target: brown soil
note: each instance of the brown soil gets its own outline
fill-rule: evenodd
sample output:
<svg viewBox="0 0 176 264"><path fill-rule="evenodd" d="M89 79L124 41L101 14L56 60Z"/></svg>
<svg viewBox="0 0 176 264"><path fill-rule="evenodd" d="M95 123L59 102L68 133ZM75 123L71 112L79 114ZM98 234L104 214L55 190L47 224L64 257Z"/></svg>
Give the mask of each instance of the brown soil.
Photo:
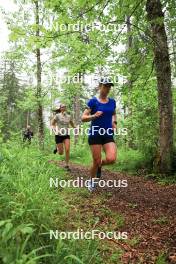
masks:
<svg viewBox="0 0 176 264"><path fill-rule="evenodd" d="M146 180L144 177L130 176L124 173L114 172L106 170L102 170L102 179L106 180L110 179L117 180L127 180L129 186L125 188L102 188L98 187L94 192L90 194L90 200L91 202L91 197L95 197L103 193L101 192L107 193L107 198L103 206L122 215L125 219L125 225L119 230L121 231L128 232L128 239L137 239L137 243L133 245L123 242L124 243L118 242L116 247L121 247L124 251L122 259L123 264L129 263L133 264L142 263L150 264L155 263L159 254L164 253L167 255L167 263L176 263L176 185L161 185L151 180ZM71 164L70 166L71 170L70 175L75 178L80 177L89 178L89 168L81 165ZM92 210L93 206L90 202L87 206ZM64 166L62 162L59 162L59 166ZM80 210L84 210L86 208L80 208ZM111 243L116 243L116 241L111 241ZM95 209L95 214L99 214L98 213Z"/></svg>

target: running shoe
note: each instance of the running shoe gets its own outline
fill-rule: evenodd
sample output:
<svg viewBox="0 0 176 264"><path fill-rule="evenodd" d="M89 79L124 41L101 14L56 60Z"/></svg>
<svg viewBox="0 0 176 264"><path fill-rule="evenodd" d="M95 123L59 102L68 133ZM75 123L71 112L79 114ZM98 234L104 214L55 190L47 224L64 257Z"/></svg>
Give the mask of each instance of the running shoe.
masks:
<svg viewBox="0 0 176 264"><path fill-rule="evenodd" d="M70 167L67 165L65 167L66 170L71 171Z"/></svg>
<svg viewBox="0 0 176 264"><path fill-rule="evenodd" d="M93 192L95 190L96 186L95 182L91 179L87 181L88 183L87 182L87 187L90 192Z"/></svg>
<svg viewBox="0 0 176 264"><path fill-rule="evenodd" d="M53 153L56 154L57 153L57 149L58 148L54 149Z"/></svg>
<svg viewBox="0 0 176 264"><path fill-rule="evenodd" d="M101 176L101 171L102 167L98 167L97 174L96 173L97 178L100 178Z"/></svg>

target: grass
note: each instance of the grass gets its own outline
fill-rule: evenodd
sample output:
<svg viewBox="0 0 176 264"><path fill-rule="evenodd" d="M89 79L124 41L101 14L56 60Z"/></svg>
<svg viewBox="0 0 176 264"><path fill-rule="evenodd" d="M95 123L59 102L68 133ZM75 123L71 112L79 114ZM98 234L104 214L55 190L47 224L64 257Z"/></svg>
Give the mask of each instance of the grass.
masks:
<svg viewBox="0 0 176 264"><path fill-rule="evenodd" d="M114 171L125 171L131 173L136 173L138 169L139 169L144 166L145 162L145 158L141 152L137 150L128 149L120 148L118 150L118 154L117 163L116 163L113 165L112 165L108 167Z"/></svg>
<svg viewBox="0 0 176 264"><path fill-rule="evenodd" d="M70 177L65 170L47 161L64 159L58 155L51 154L55 144L48 144L44 151L40 151L37 147L36 141L29 146L14 141L5 144L1 144L0 159L0 186L1 190L0 199L0 215L1 219L0 224L0 263L9 264L31 264L46 263L51 264L62 263L60 264L93 263L97 264L104 263L111 264L116 263L121 264L120 259L123 252L118 248L107 241L95 239L96 240L68 240L54 239L50 240L49 235L49 230L70 231L74 231L78 229L89 230L97 228L101 231L111 231L121 229L125 224L125 220L122 215L112 211L104 206L104 202L111 197L111 193L106 192L94 197L84 188L49 188L49 182L51 177L60 179L68 180ZM144 158L138 151L118 149L118 163L110 167L111 170L119 171L124 170L132 172L144 164ZM83 144L78 143L75 147L72 144L71 155L71 161L83 165L90 165L91 157L87 143ZM134 238L126 243L136 246L139 242L139 238ZM167 219L163 218L154 220L159 224L167 224ZM160 264L164 263L165 257L161 254L158 258L157 263ZM129 203L129 207L136 208L136 204Z"/></svg>
<svg viewBox="0 0 176 264"><path fill-rule="evenodd" d="M157 224L164 225L168 224L169 220L166 218L168 217L162 216L158 218L153 220L153 223Z"/></svg>
<svg viewBox="0 0 176 264"><path fill-rule="evenodd" d="M166 175L160 174L150 173L152 174L147 174L145 177L145 178L150 180L151 179L155 181L161 185L166 186L164 185L169 185L176 184L176 174L172 175Z"/></svg>
<svg viewBox="0 0 176 264"><path fill-rule="evenodd" d="M62 169L53 164L48 162L48 160L58 159L58 156L39 151L35 143L28 146L22 146L16 142L10 142L6 144L1 144L0 161L0 186L1 190L0 201L1 206L0 211L1 220L0 223L0 262L6 264L25 264L50 263L54 264L59 263L64 264L89 263L93 263L97 264L102 263L116 263L120 263L120 252L105 241L93 240L68 240L54 239L50 240L49 235L49 230L70 231L74 231L81 227L85 230L91 230L98 220L89 210L85 217L85 213L81 210L80 205L86 207L90 202L90 195L86 189L70 188L49 188L49 182L50 178L69 179L68 174ZM92 206L97 208L101 207L104 197L102 196L92 200ZM122 224L123 219L118 215L116 220L118 224ZM113 223L106 226L99 227L106 229L110 228ZM106 217L106 212L102 212L102 217ZM103 250L102 243L106 249ZM111 219L112 215L108 218Z"/></svg>
<svg viewBox="0 0 176 264"><path fill-rule="evenodd" d="M128 240L128 243L129 245L134 247L135 246L139 244L141 240L140 237L134 237L130 240Z"/></svg>
<svg viewBox="0 0 176 264"><path fill-rule="evenodd" d="M108 169L110 169L113 171L125 171L131 173L136 173L136 171L140 168L144 166L145 162L145 157L142 153L137 150L127 149L120 147L118 150L117 157L117 161L114 165L108 166ZM85 166L90 166L90 165L92 161L91 152L87 143L85 142L84 144L80 143L76 146L72 146L71 153L71 157L70 157L72 161L78 164L87 165ZM104 152L103 155L104 157Z"/></svg>
<svg viewBox="0 0 176 264"><path fill-rule="evenodd" d="M164 253L160 253L156 261L156 264L166 264L169 262L166 261L166 257Z"/></svg>
<svg viewBox="0 0 176 264"><path fill-rule="evenodd" d="M40 258L42 258L42 263L78 263L78 259L83 262L88 262L90 257L94 256L95 263L101 263L101 258L98 252L98 245L97 241L84 241L80 247L80 241L60 241L54 240L50 241L48 233L50 229L53 230L57 229L66 231L69 227L68 215L73 210L72 205L67 202L62 192L57 189L49 189L49 181L50 177L58 177L61 179L65 177L65 172L60 168L48 163L48 157L31 145L30 148L26 147L22 148L18 145L9 144L3 147L1 153L1 175L0 179L1 189L1 220L0 225L1 237L0 258L2 263L39 263ZM62 248L62 252L59 250Z"/></svg>
<svg viewBox="0 0 176 264"><path fill-rule="evenodd" d="M115 164L107 166L108 170L120 172L128 172L129 176L131 174L133 175L138 174L138 170L142 169L143 170L144 168L145 174L143 173L140 174L145 177L147 179L152 179L159 183L161 185L166 185L175 184L176 182L176 174L171 176L167 175L163 175L154 173L146 174L147 171L151 171L152 169L147 166L149 166L149 162L144 154L138 150L131 149L120 146L121 147L117 147L117 161ZM85 141L83 144L80 140L79 143L75 146L74 146L72 141L71 153L70 157L72 162L82 165L86 166L90 166L92 162L91 152L88 143ZM102 151L102 157L104 157L104 153ZM63 160L62 156L60 159Z"/></svg>

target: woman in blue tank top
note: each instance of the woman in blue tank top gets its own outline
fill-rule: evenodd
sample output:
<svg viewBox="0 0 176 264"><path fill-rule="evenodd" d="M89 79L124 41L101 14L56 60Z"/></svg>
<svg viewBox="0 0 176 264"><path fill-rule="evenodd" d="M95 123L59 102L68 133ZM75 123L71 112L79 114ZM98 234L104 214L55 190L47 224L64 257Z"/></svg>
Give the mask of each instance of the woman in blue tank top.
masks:
<svg viewBox="0 0 176 264"><path fill-rule="evenodd" d="M102 79L99 84L99 97L94 97L87 102L87 108L84 112L82 116L82 121L87 122L91 121L91 126L90 128L88 141L90 146L93 160L93 164L91 168L91 178L101 178L101 166L114 163L116 159L116 147L113 136L113 131L116 127L117 122L116 121L116 102L114 99L107 97L113 84L110 80L106 79ZM88 188L91 192L94 188L94 183L90 179ZM106 157L103 161L101 155L102 149L104 150Z"/></svg>

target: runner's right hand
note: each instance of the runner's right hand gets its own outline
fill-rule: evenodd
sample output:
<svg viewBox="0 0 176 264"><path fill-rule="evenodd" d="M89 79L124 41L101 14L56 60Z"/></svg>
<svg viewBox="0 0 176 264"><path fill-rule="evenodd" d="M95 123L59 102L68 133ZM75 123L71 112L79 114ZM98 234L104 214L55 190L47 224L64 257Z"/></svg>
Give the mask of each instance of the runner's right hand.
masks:
<svg viewBox="0 0 176 264"><path fill-rule="evenodd" d="M103 112L101 111L97 111L93 116L95 117L93 118L97 118L101 116L102 116Z"/></svg>

